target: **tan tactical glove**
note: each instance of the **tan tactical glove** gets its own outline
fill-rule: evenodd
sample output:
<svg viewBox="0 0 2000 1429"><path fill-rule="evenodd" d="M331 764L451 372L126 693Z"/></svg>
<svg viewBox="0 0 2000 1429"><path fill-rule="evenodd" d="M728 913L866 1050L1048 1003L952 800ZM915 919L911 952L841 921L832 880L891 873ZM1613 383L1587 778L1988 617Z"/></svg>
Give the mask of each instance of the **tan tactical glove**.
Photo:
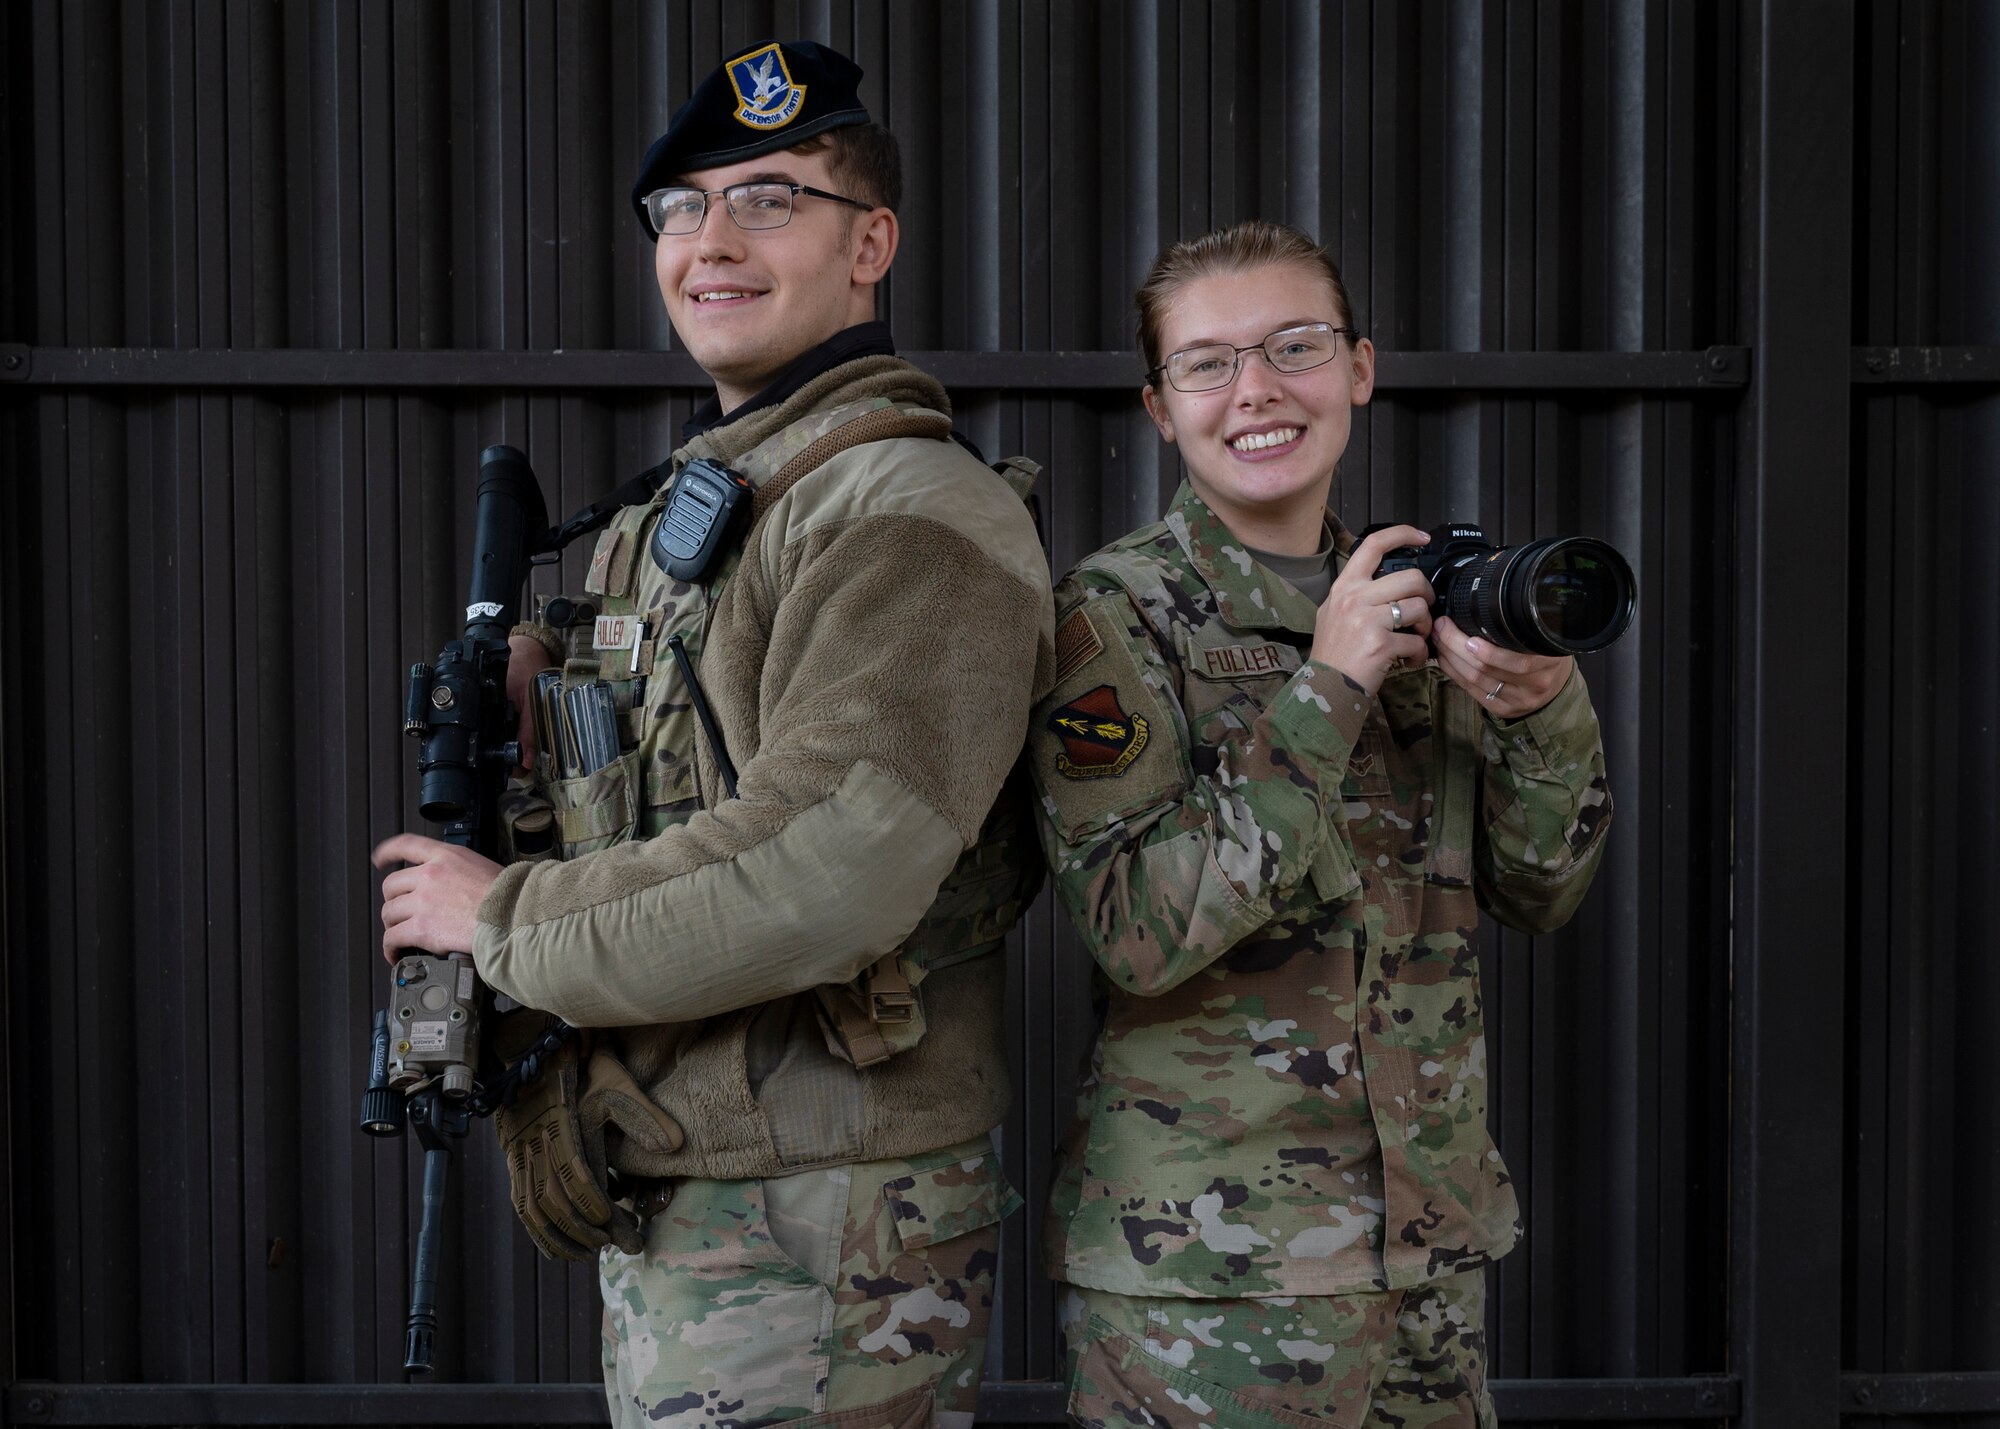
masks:
<svg viewBox="0 0 2000 1429"><path fill-rule="evenodd" d="M627 1070L608 1052L599 1049L591 1058L588 1078L580 1085L577 1047L569 1042L545 1061L539 1078L521 1087L513 1104L497 1110L494 1121L508 1165L514 1211L540 1251L552 1257L591 1263L606 1243L636 1255L644 1248L640 1217L608 1197L605 1155L606 1123L632 1128L673 1150L683 1143L681 1128L638 1089ZM547 1023L546 1015L524 1012L509 1016L496 1046L527 1047Z"/></svg>

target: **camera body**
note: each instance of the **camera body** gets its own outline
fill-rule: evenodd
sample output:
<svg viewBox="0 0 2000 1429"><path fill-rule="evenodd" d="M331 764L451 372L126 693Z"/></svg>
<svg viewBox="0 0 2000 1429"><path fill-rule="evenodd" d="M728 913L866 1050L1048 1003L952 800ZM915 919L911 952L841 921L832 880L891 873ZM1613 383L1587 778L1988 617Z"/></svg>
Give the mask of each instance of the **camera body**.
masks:
<svg viewBox="0 0 2000 1429"><path fill-rule="evenodd" d="M1474 559L1482 558L1495 550L1481 527L1461 522L1446 522L1430 529L1431 542L1423 547L1409 546L1396 548L1385 554L1378 567L1377 577L1401 570L1412 569L1420 571L1432 585L1434 592L1443 592L1446 582L1440 579L1447 571ZM1434 616L1444 613L1441 599L1433 608ZM1369 527L1365 535L1382 528L1378 525Z"/></svg>
<svg viewBox="0 0 2000 1429"><path fill-rule="evenodd" d="M1376 577L1403 570L1421 571L1433 588L1432 617L1449 616L1461 629L1506 649L1548 656L1574 655L1604 649L1624 634L1636 612L1637 586L1629 565L1615 548L1589 537L1549 537L1510 547L1495 547L1476 523L1446 522L1432 528L1429 545L1393 549L1380 561Z"/></svg>

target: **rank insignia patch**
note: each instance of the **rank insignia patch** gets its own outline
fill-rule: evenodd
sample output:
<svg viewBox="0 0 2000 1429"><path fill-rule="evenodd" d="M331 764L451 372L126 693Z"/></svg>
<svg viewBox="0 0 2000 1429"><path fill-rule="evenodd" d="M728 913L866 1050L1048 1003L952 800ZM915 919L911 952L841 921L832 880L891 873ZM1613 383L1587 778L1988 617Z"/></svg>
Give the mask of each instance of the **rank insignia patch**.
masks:
<svg viewBox="0 0 2000 1429"><path fill-rule="evenodd" d="M1148 737L1148 723L1143 716L1126 714L1119 705L1115 687L1103 684L1056 710L1047 718L1046 729L1060 737L1066 751L1055 759L1057 771L1072 780L1122 775L1145 747Z"/></svg>
<svg viewBox="0 0 2000 1429"><path fill-rule="evenodd" d="M773 43L731 62L727 70L739 101L734 117L746 126L762 130L775 130L783 127L797 116L805 100L806 88L793 82L779 44Z"/></svg>

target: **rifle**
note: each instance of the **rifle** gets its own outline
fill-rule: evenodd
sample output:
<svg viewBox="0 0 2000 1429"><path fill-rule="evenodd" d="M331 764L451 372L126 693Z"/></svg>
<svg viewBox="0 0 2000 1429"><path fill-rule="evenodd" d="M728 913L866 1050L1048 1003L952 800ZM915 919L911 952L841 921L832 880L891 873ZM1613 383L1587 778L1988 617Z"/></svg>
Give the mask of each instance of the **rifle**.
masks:
<svg viewBox="0 0 2000 1429"><path fill-rule="evenodd" d="M509 771L520 759L515 711L506 698L508 639L531 558L551 546L544 496L523 453L508 445L493 445L482 451L477 497L472 577L463 634L448 643L434 663L419 662L411 668L404 718L405 733L419 740L419 803L423 818L444 825L443 839L492 858L497 855L497 807ZM445 1196L453 1145L468 1132L471 1116L487 1116L510 1100L517 1085L538 1075L542 1062L575 1031L557 1021L524 1057L503 1071L491 1054L481 1065L481 1017L494 996L478 982L470 954L408 951L391 967L388 1006L373 1015L368 1086L362 1098L361 1129L375 1136L398 1136L409 1123L424 1151L422 1210L406 1333L405 1371L429 1374L436 1326L436 1292Z"/></svg>

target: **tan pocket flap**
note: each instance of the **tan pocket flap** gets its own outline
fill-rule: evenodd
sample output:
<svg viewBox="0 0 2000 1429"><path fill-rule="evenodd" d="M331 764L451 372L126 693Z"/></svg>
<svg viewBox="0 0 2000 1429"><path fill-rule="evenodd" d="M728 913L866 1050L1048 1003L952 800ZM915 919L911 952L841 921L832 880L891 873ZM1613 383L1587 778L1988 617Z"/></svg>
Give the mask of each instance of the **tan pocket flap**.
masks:
<svg viewBox="0 0 2000 1429"><path fill-rule="evenodd" d="M883 1193L893 1210L898 1238L903 1248L911 1250L956 1238L1002 1220L1025 1203L1004 1178L994 1154L987 1154L884 1182Z"/></svg>
<svg viewBox="0 0 2000 1429"><path fill-rule="evenodd" d="M630 838L639 809L639 776L636 751L627 751L618 759L591 774L575 778L550 781L545 787L563 847L563 857L571 859Z"/></svg>
<svg viewBox="0 0 2000 1429"><path fill-rule="evenodd" d="M1187 1373L1094 1314L1088 1324L1089 1339L1070 1382L1069 1422L1090 1429L1121 1429L1138 1421L1163 1425L1222 1424L1234 1429L1289 1429L1296 1425L1313 1429L1352 1429L1365 1417L1370 1401L1365 1393L1355 1395L1353 1405L1320 1417L1256 1401L1230 1389ZM1128 1405L1152 1405L1142 1421L1128 1417ZM1170 1406L1187 1406L1193 1418L1170 1412Z"/></svg>

